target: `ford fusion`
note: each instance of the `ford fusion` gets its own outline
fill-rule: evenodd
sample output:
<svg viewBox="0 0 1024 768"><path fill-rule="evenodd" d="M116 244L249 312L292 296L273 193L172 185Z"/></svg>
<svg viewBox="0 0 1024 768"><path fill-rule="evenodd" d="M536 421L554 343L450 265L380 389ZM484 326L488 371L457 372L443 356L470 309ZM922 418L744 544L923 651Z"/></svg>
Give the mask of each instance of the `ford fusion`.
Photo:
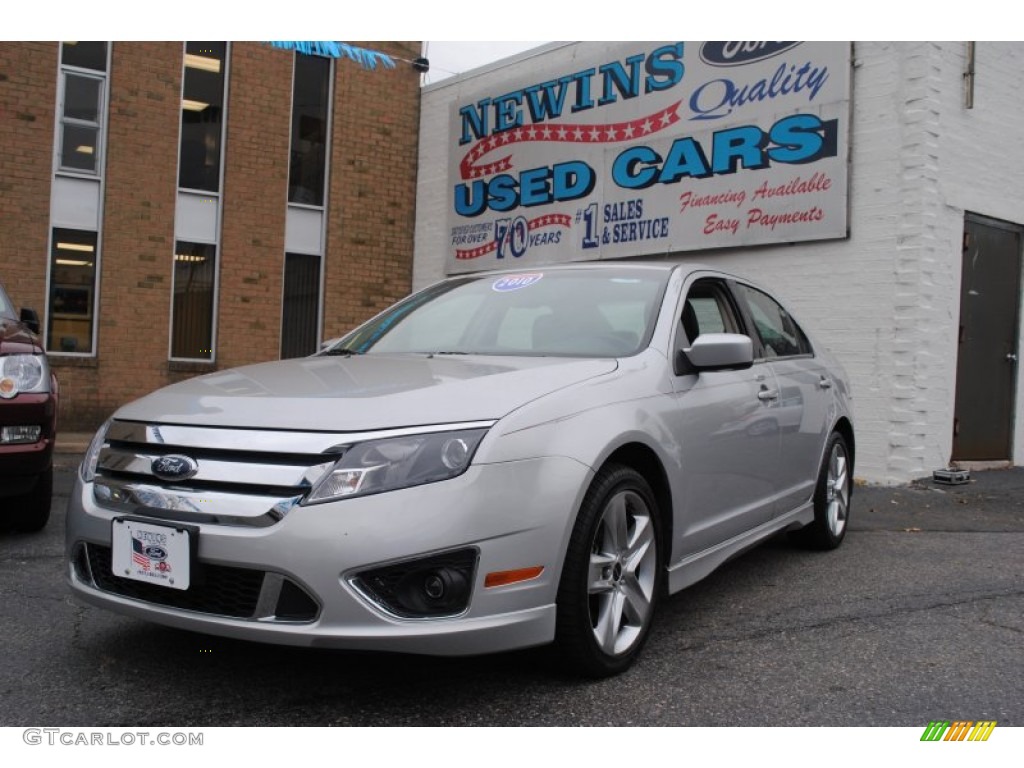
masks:
<svg viewBox="0 0 1024 768"><path fill-rule="evenodd" d="M775 298L743 279L694 265L667 262L582 264L452 278L411 295L312 357L224 370L169 386L119 409L92 440L69 500L67 531L68 579L78 598L112 610L184 629L270 643L445 655L475 654L552 643L579 672L599 677L628 668L644 642L660 599L698 581L730 557L783 530L825 550L841 544L849 518L854 439L848 387L842 369Z"/></svg>

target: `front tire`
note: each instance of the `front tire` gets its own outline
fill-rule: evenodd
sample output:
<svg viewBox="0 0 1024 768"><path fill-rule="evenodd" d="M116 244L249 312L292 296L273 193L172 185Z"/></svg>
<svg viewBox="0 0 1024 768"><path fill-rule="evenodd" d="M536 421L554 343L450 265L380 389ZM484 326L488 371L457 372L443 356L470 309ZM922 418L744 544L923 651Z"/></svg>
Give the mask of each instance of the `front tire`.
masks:
<svg viewBox="0 0 1024 768"><path fill-rule="evenodd" d="M661 580L661 525L655 496L644 477L630 467L609 464L598 473L586 495L570 538L557 599L556 643L565 662L579 672L592 677L604 677L620 673L632 664L646 639L655 611Z"/></svg>
<svg viewBox="0 0 1024 768"><path fill-rule="evenodd" d="M11 523L12 527L19 532L35 532L44 528L49 520L52 496L53 476L53 469L51 467L37 478L32 490L22 496L10 499L6 502L15 510Z"/></svg>

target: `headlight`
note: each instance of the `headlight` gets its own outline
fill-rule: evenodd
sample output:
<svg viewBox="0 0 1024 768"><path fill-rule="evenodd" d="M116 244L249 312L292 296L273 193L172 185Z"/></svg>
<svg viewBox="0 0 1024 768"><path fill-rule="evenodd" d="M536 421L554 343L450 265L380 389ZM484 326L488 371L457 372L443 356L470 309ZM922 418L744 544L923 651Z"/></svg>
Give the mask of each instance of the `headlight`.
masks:
<svg viewBox="0 0 1024 768"><path fill-rule="evenodd" d="M0 357L0 397L11 398L20 393L44 393L49 391L49 372L46 358L42 355L15 354Z"/></svg>
<svg viewBox="0 0 1024 768"><path fill-rule="evenodd" d="M387 438L353 445L323 478L317 482L304 503L308 504L390 491L449 479L460 475L468 468L477 447L486 433L486 429L465 430Z"/></svg>
<svg viewBox="0 0 1024 768"><path fill-rule="evenodd" d="M99 429L94 436L84 456L80 469L80 473L81 479L85 482L92 482L96 475L96 469L100 452L105 442L105 436L113 419L108 419Z"/></svg>

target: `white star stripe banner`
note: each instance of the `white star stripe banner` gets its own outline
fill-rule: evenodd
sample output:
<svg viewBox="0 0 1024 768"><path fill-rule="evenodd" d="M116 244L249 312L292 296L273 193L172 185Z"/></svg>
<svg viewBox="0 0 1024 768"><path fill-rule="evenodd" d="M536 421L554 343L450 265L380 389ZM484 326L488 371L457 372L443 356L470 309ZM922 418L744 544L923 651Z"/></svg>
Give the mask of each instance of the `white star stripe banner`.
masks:
<svg viewBox="0 0 1024 768"><path fill-rule="evenodd" d="M658 255L675 252L846 237L849 149L850 43L758 42L576 43L459 82L449 127L449 272L566 261Z"/></svg>

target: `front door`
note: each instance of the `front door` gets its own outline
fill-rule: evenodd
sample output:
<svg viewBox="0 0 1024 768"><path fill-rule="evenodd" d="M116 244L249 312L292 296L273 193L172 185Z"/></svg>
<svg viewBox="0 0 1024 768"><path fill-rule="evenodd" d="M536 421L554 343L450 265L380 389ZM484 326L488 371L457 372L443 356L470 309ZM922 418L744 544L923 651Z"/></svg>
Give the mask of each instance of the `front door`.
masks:
<svg viewBox="0 0 1024 768"><path fill-rule="evenodd" d="M685 480L677 503L685 512L675 531L677 541L684 541L684 548L676 553L686 557L729 540L771 520L778 491L780 432L776 419L778 398L765 396L779 391L772 368L762 361L745 370L702 371L674 378L676 411L671 418L671 428L678 447ZM743 332L740 315L723 280L701 279L689 288L678 332L687 340L679 346L688 346L702 333Z"/></svg>
<svg viewBox="0 0 1024 768"><path fill-rule="evenodd" d="M957 388L955 404L952 460L957 461L984 460L1007 460L1011 458L1017 370L1019 298L1020 294L1022 227L969 214L965 219L957 374Z"/></svg>

